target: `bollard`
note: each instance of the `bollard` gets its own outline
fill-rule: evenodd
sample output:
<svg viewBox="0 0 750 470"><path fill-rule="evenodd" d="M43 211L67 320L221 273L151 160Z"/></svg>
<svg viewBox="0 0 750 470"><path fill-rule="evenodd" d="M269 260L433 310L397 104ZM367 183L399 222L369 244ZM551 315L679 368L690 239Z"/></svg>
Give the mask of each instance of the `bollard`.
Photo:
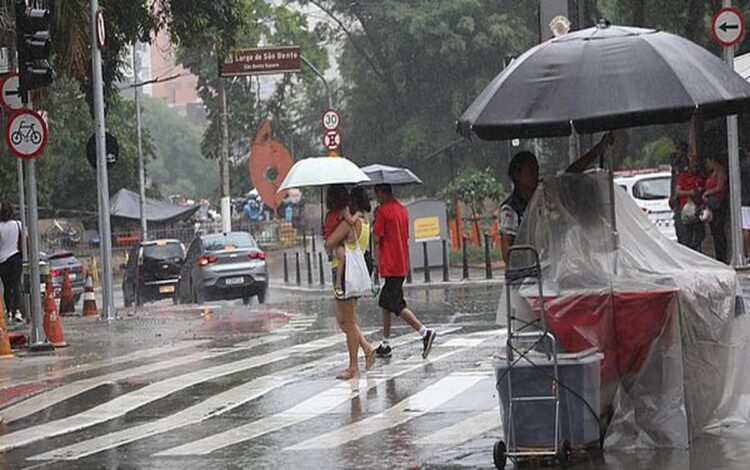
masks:
<svg viewBox="0 0 750 470"><path fill-rule="evenodd" d="M314 229L311 229L310 237L311 239L311 251L313 254L313 263L315 263L315 258L314 254L317 252L316 247L316 239L314 231Z"/></svg>
<svg viewBox="0 0 750 470"><path fill-rule="evenodd" d="M427 242L422 242L423 250L423 256L424 278L424 282L427 283L431 282L431 275L429 265L428 257Z"/></svg>
<svg viewBox="0 0 750 470"><path fill-rule="evenodd" d="M324 267L323 262L322 253L319 252L318 255L319 278L320 285L323 286L325 285Z"/></svg>
<svg viewBox="0 0 750 470"><path fill-rule="evenodd" d="M283 271L284 283L287 284L289 283L288 268L288 259L287 252L283 252Z"/></svg>
<svg viewBox="0 0 750 470"><path fill-rule="evenodd" d="M296 274L296 284L299 285L301 284L300 265L300 259L299 252L295 252L295 256Z"/></svg>
<svg viewBox="0 0 750 470"><path fill-rule="evenodd" d="M406 282L407 284L411 284L412 282L412 274L411 265L409 264L410 265L406 268L408 269L407 273Z"/></svg>
<svg viewBox="0 0 750 470"><path fill-rule="evenodd" d="M463 275L462 279L469 279L468 259L467 246L467 242L468 238L465 236L463 237L462 256L462 261Z"/></svg>
<svg viewBox="0 0 750 470"><path fill-rule="evenodd" d="M306 230L303 230L302 233L302 239L303 249L306 253L307 249L307 234Z"/></svg>
<svg viewBox="0 0 750 470"><path fill-rule="evenodd" d="M491 256L491 245L492 241L491 240L490 235L485 233L484 237L485 239L485 267L486 279L492 279L493 275L492 273Z"/></svg>
<svg viewBox="0 0 750 470"><path fill-rule="evenodd" d="M448 262L447 241L442 239L442 250L443 272L443 282L449 282L449 267Z"/></svg>
<svg viewBox="0 0 750 470"><path fill-rule="evenodd" d="M305 262L306 260L307 279L308 285L312 285L313 283L312 267L311 258L311 253L306 251L305 255L306 257Z"/></svg>

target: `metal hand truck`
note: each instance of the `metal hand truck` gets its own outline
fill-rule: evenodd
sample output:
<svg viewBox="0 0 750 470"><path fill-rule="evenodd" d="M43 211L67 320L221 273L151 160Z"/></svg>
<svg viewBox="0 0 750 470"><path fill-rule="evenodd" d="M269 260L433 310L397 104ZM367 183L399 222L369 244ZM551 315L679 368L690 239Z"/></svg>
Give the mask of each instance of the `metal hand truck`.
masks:
<svg viewBox="0 0 750 470"><path fill-rule="evenodd" d="M504 374L507 381L507 408L505 441L499 439L494 446L493 459L497 468L504 468L508 458L515 463L523 460L535 458L555 460L564 468L571 464L571 444L566 440L561 442L560 401L557 344L554 336L547 328L545 318L546 311L543 291L541 266L538 252L532 246L520 245L510 248L505 274L506 303L507 313L506 369ZM536 448L524 448L516 444L516 435L514 409L518 404L526 402L554 402L554 438L548 447ZM537 354L541 347L545 359L552 364L553 375L544 374L550 381L550 395L520 396L514 388L513 381L513 369L520 361L524 361L534 367L538 367L531 355ZM511 295L512 289L536 284L538 289L539 319L529 320L517 317L512 308ZM525 259L519 266L512 266L513 257ZM501 379L497 381L498 393L501 386Z"/></svg>

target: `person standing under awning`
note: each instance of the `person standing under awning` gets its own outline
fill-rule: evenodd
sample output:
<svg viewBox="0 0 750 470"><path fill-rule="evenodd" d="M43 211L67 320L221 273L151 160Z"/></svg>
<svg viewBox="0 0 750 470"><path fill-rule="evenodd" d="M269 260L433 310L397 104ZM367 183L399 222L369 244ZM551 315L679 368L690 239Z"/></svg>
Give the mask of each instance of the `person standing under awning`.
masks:
<svg viewBox="0 0 750 470"><path fill-rule="evenodd" d="M504 262L508 263L508 251L513 244L520 228L527 206L537 188L539 177L539 168L536 156L528 151L522 151L513 156L509 165L508 174L513 184L513 192L501 205L499 216L502 254ZM612 133L606 133L597 144L577 160L567 167L565 172L572 173L582 173L606 151L615 142Z"/></svg>

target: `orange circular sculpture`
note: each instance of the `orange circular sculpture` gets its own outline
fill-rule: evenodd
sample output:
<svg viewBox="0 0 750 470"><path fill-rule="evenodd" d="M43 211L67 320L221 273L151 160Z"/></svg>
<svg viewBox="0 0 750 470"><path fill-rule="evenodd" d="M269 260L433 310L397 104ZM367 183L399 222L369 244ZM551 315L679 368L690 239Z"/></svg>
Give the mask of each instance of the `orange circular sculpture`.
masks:
<svg viewBox="0 0 750 470"><path fill-rule="evenodd" d="M261 126L252 145L248 161L248 167L251 180L264 203L275 210L287 196L287 191L276 193L279 187L290 170L293 164L293 160L289 152L282 144L271 137L271 120L266 119Z"/></svg>

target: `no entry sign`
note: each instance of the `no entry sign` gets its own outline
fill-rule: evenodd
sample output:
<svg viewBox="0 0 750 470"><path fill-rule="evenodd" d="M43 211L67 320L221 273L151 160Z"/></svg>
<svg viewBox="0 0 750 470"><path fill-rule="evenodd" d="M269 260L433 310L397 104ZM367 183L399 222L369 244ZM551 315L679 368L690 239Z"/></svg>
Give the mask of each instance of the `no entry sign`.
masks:
<svg viewBox="0 0 750 470"><path fill-rule="evenodd" d="M743 15L738 9L729 7L730 8L723 8L716 12L712 19L712 31L714 39L717 43L724 47L730 47L736 45L743 39L745 32L745 24Z"/></svg>
<svg viewBox="0 0 750 470"><path fill-rule="evenodd" d="M9 119L6 125L6 142L10 150L16 157L24 159L32 159L38 157L43 151L48 139L48 133L45 121L39 114L31 110L25 109L21 109L13 114Z"/></svg>

